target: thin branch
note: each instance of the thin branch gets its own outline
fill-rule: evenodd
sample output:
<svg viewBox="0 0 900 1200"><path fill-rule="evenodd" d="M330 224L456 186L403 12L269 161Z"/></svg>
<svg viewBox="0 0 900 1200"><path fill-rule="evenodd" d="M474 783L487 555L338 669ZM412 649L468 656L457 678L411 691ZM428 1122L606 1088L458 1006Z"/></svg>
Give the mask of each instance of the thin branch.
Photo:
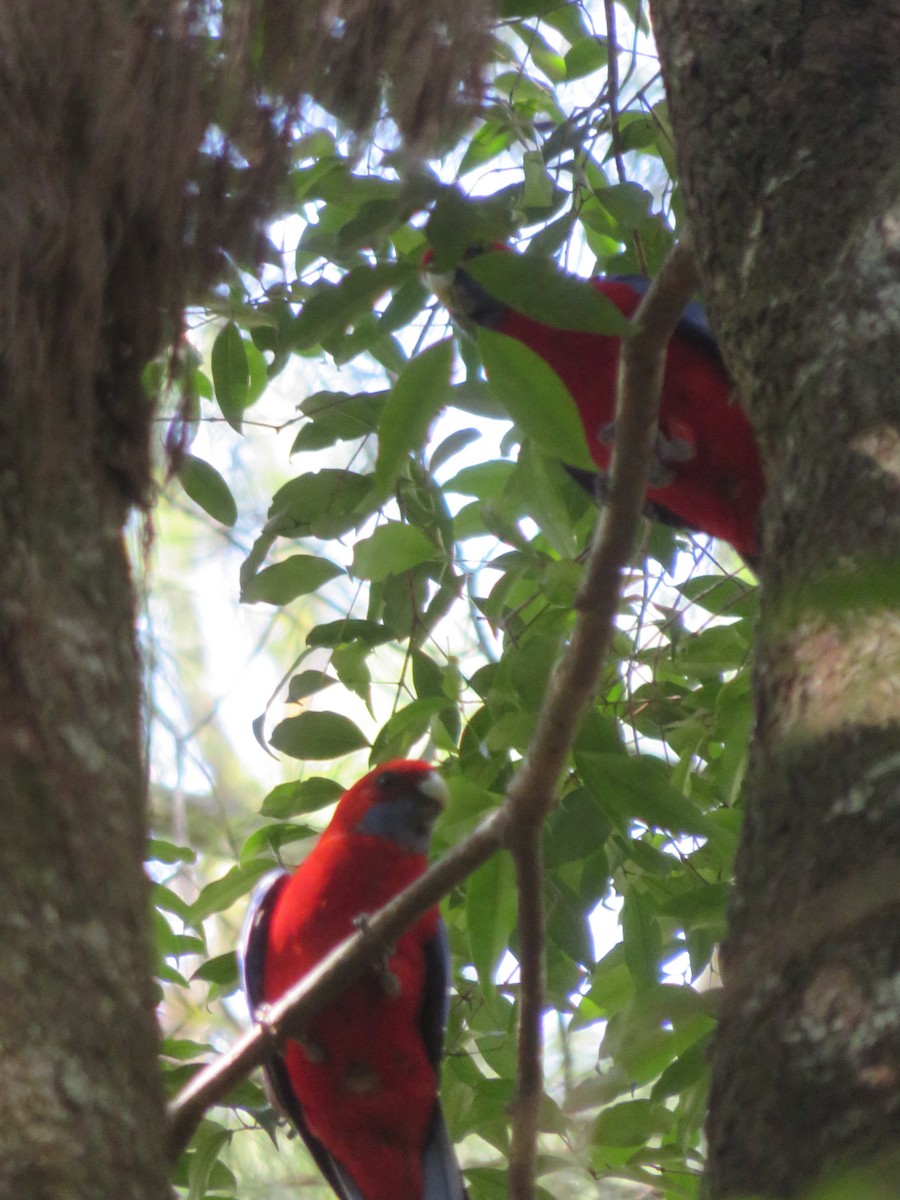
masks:
<svg viewBox="0 0 900 1200"><path fill-rule="evenodd" d="M368 920L360 930L342 942L267 1011L231 1049L195 1075L171 1102L168 1115L168 1147L170 1161L174 1163L185 1149L208 1108L222 1101L234 1086L264 1062L268 1054L287 1037L296 1037L308 1026L313 1017L339 995L421 915L450 890L503 846L509 822L509 807L505 805L492 814L462 842Z"/></svg>
<svg viewBox="0 0 900 1200"><path fill-rule="evenodd" d="M634 332L622 342L617 396L616 425L607 506L603 509L588 557L583 583L576 601L578 615L568 649L552 675L527 758L510 785L507 802L511 810L509 843L516 865L519 901L520 1013L517 1092L512 1107L513 1124L509 1166L510 1200L532 1200L534 1193L534 1164L543 1090L541 1022L544 1005L543 966L544 929L541 828L550 809L580 720L593 694L612 639L619 602L622 569L627 565L636 538L658 425L659 407L668 341L698 282L690 244L685 238L672 251L634 316Z"/></svg>
<svg viewBox="0 0 900 1200"><path fill-rule="evenodd" d="M613 154L620 183L627 182L627 173L623 156L619 110L618 42L615 9L615 0L604 0L604 5L607 30L607 57L608 61L607 82L608 115ZM643 272L647 274L647 261L638 229L633 229L632 234L639 263Z"/></svg>
<svg viewBox="0 0 900 1200"><path fill-rule="evenodd" d="M607 80L607 95L610 133L614 160L616 164L619 181L624 182L628 179L622 152L618 105L619 91L618 68L618 48L615 8L615 0L604 0L607 34L607 57L608 61Z"/></svg>

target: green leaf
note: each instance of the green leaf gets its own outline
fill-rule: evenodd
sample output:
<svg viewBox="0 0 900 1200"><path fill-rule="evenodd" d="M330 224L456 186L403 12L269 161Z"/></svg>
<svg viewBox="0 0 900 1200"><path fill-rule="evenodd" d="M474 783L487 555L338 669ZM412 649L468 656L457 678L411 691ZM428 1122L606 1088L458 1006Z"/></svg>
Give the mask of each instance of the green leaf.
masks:
<svg viewBox="0 0 900 1200"><path fill-rule="evenodd" d="M280 853L284 846L316 836L317 831L311 827L291 821L269 824L258 829L247 838L240 852L240 863L251 862L258 857L272 854L280 858Z"/></svg>
<svg viewBox="0 0 900 1200"><path fill-rule="evenodd" d="M418 698L445 696L444 686L445 676L450 669L447 665L443 666L421 651L416 651L411 656L413 685Z"/></svg>
<svg viewBox="0 0 900 1200"><path fill-rule="evenodd" d="M223 1127L208 1120L204 1120L194 1137L191 1146L192 1150L188 1174L188 1200L205 1200L211 1173L222 1149L231 1138L231 1133Z"/></svg>
<svg viewBox="0 0 900 1200"><path fill-rule="evenodd" d="M517 912L514 869L510 856L503 853L496 855L470 876L466 892L467 933L472 960L483 988L492 989L494 973L508 946L510 936L515 926Z"/></svg>
<svg viewBox="0 0 900 1200"><path fill-rule="evenodd" d="M225 875L204 887L190 908L189 912L190 922L197 925L211 915L228 909L234 903L249 893L263 874L272 869L272 862L268 858L232 867Z"/></svg>
<svg viewBox="0 0 900 1200"><path fill-rule="evenodd" d="M651 1099L657 1101L682 1092L709 1073L709 1047L712 1034L706 1034L691 1045L669 1064L661 1074L651 1093Z"/></svg>
<svg viewBox="0 0 900 1200"><path fill-rule="evenodd" d="M228 485L218 471L210 464L190 454L185 454L176 473L185 491L192 500L217 521L228 527L233 527L237 519L237 507Z"/></svg>
<svg viewBox="0 0 900 1200"><path fill-rule="evenodd" d="M451 703L446 697L432 696L413 701L393 714L379 732L373 745L373 760L382 761L392 758L406 756L413 745L427 733L433 718L452 707Z"/></svg>
<svg viewBox="0 0 900 1200"><path fill-rule="evenodd" d="M476 257L466 262L466 271L492 295L519 313L556 328L620 337L630 331L631 324L611 300L588 281L561 272L552 260L534 255L523 255L497 250Z"/></svg>
<svg viewBox="0 0 900 1200"><path fill-rule="evenodd" d="M378 437L379 442L375 473L375 488L377 497L382 500L389 496L403 468L409 453L423 445L431 422L448 399L453 353L452 341L448 339L429 348L416 356L404 367L388 397L380 417Z"/></svg>
<svg viewBox="0 0 900 1200"><path fill-rule="evenodd" d="M637 993L628 1006L611 1017L600 1048L601 1058L612 1058L618 1068L625 1073L634 1085L642 1085L656 1079L679 1055L714 1028L719 996L716 992L699 993L691 987L667 984L653 986Z"/></svg>
<svg viewBox="0 0 900 1200"><path fill-rule="evenodd" d="M377 430L379 418L385 403L387 392L361 393L353 395L341 392L320 391L306 398L300 405L300 411L309 418L296 437L291 449L291 455L303 450L318 450L332 445L336 442L362 438Z"/></svg>
<svg viewBox="0 0 900 1200"><path fill-rule="evenodd" d="M635 887L627 887L621 914L625 959L629 970L638 989L647 988L658 983L659 959L662 952L662 936L656 917L656 906L645 892Z"/></svg>
<svg viewBox="0 0 900 1200"><path fill-rule="evenodd" d="M170 888L163 884L153 883L151 889L152 903L158 909L172 913L189 924L190 907L184 899Z"/></svg>
<svg viewBox="0 0 900 1200"><path fill-rule="evenodd" d="M230 951L209 959L200 966L191 976L191 980L199 980L217 984L222 988L235 989L238 985L238 969L236 951Z"/></svg>
<svg viewBox="0 0 900 1200"><path fill-rule="evenodd" d="M594 1145L621 1147L641 1145L655 1135L668 1132L674 1124L675 1116L663 1105L647 1100L632 1100L610 1106L601 1113L594 1124L591 1139Z"/></svg>
<svg viewBox="0 0 900 1200"><path fill-rule="evenodd" d="M269 511L270 520L278 518L281 523L277 531L285 536L300 537L311 535L322 538L337 537L360 524L374 506L371 478L347 470L327 469L317 472L304 474L286 483L275 493Z"/></svg>
<svg viewBox="0 0 900 1200"><path fill-rule="evenodd" d="M215 1048L212 1044L185 1039L167 1037L163 1039L161 1050L163 1056L183 1062L205 1057L215 1053Z"/></svg>
<svg viewBox="0 0 900 1200"><path fill-rule="evenodd" d="M458 430L446 437L432 453L429 463L429 472L433 475L443 465L467 446L481 438L481 433L472 427Z"/></svg>
<svg viewBox="0 0 900 1200"><path fill-rule="evenodd" d="M409 265L398 263L383 263L356 267L347 272L338 283L323 283L306 299L300 314L295 320L291 338L292 347L296 350L304 350L343 333L362 316L370 313L373 302L385 291L408 280L411 273Z"/></svg>
<svg viewBox="0 0 900 1200"><path fill-rule="evenodd" d="M313 670L306 670L299 673L291 678L288 688L288 701L297 702L335 684L337 680L323 671Z"/></svg>
<svg viewBox="0 0 900 1200"><path fill-rule="evenodd" d="M437 556L437 548L431 539L419 528L397 522L389 522L378 527L371 537L356 543L351 571L354 576L376 582L384 580L390 576L400 574Z"/></svg>
<svg viewBox="0 0 900 1200"><path fill-rule="evenodd" d="M576 788L566 794L545 823L544 836L545 853L548 866L558 866L583 859L594 853L602 846L612 829L609 819L593 794L587 788Z"/></svg>
<svg viewBox="0 0 900 1200"><path fill-rule="evenodd" d="M724 833L714 820L702 813L694 803L669 783L667 767L660 760L648 755L593 754L581 753L576 757L585 782L592 789L602 808L616 820L625 824L637 819L652 828L660 828L671 832L706 837L715 842L721 842Z"/></svg>
<svg viewBox="0 0 900 1200"><path fill-rule="evenodd" d="M242 337L234 322L229 321L217 335L212 348L211 359L212 373L217 401L224 417L237 432L241 432L241 417L248 404L250 385L250 368Z"/></svg>
<svg viewBox="0 0 900 1200"><path fill-rule="evenodd" d="M604 38L592 36L587 36L581 38L573 44L565 56L566 75L569 82L579 79L607 65L607 44Z"/></svg>
<svg viewBox="0 0 900 1200"><path fill-rule="evenodd" d="M371 673L368 666L369 649L361 643L357 642L350 645L336 648L332 656L332 664L343 686L361 698L366 703L371 715Z"/></svg>
<svg viewBox="0 0 900 1200"><path fill-rule="evenodd" d="M181 847L161 839L151 838L148 842L146 857L147 861L154 861L168 864L183 863L195 863L197 859L196 851L187 847Z"/></svg>
<svg viewBox="0 0 900 1200"><path fill-rule="evenodd" d="M261 807L261 815L277 819L284 819L316 811L337 801L343 793L343 787L334 781L323 777L312 777L307 779L278 785L266 796Z"/></svg>
<svg viewBox="0 0 900 1200"><path fill-rule="evenodd" d="M371 648L394 639L394 633L384 625L374 621L351 618L346 618L337 621L325 623L314 627L307 635L307 645L311 647L332 647L349 644L358 640Z"/></svg>
<svg viewBox="0 0 900 1200"><path fill-rule="evenodd" d="M491 386L518 426L550 455L570 465L590 470L596 469L590 455L576 405L563 381L542 357L518 340L496 332L479 329L478 340Z"/></svg>
<svg viewBox="0 0 900 1200"><path fill-rule="evenodd" d="M250 603L263 602L280 606L285 605L297 597L316 591L326 582L344 573L342 568L323 557L297 554L264 569L243 584L241 602Z"/></svg>
<svg viewBox="0 0 900 1200"><path fill-rule="evenodd" d="M507 460L495 460L464 467L444 485L444 491L476 496L482 500L494 500L500 497L515 473L515 464Z"/></svg>
<svg viewBox="0 0 900 1200"><path fill-rule="evenodd" d="M523 205L529 208L549 208L554 200L554 184L547 172L543 157L540 151L527 151L522 155L524 176Z"/></svg>
<svg viewBox="0 0 900 1200"><path fill-rule="evenodd" d="M369 743L365 736L350 719L340 714L329 712L306 712L280 722L273 731L269 740L274 748L291 757L306 760L330 760L367 747Z"/></svg>

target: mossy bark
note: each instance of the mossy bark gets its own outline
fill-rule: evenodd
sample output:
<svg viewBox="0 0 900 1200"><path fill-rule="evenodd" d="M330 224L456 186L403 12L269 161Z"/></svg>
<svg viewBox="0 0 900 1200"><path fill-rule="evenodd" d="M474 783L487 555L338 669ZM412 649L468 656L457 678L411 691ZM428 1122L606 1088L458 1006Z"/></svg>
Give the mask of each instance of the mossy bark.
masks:
<svg viewBox="0 0 900 1200"><path fill-rule="evenodd" d="M768 483L755 683L757 716L746 795L747 817L724 955L724 1010L713 1058L707 1197L796 1195L822 1170L864 1162L895 1147L900 1136L900 997L896 984L900 963L900 686L900 283L900 8L886 0L811 5L798 0L655 0L654 18L665 74L685 200L713 322L763 447Z"/></svg>
<svg viewBox="0 0 900 1200"><path fill-rule="evenodd" d="M0 1196L28 1200L157 1200L167 1194L163 1102L152 978L149 889L142 868L146 834L146 782L142 746L140 666L135 644L134 601L122 533L129 510L148 490L151 405L140 386L140 369L161 342L164 314L177 299L187 168L194 163L203 125L184 73L185 47L164 33L165 4L135 6L112 0L9 0L0 13L0 417L0 821Z"/></svg>

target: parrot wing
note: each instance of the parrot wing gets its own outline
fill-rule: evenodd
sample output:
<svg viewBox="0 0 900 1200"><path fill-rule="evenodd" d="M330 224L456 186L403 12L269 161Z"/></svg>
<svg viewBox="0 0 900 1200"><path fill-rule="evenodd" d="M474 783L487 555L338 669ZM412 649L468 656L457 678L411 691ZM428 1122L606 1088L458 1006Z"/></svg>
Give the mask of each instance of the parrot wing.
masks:
<svg viewBox="0 0 900 1200"><path fill-rule="evenodd" d="M449 1009L450 950L445 923L440 919L435 935L425 944L425 984L419 1026L428 1057L435 1071L439 1075L443 1050L444 1036ZM431 1124L423 1153L423 1195L430 1200L466 1200L467 1195L438 1097L435 1103Z"/></svg>
<svg viewBox="0 0 900 1200"><path fill-rule="evenodd" d="M265 1004L264 983L269 924L277 901L291 875L279 869L266 875L257 886L251 898L240 941L239 960L243 990L252 1017ZM264 1066L268 1094L274 1108L294 1124L321 1173L341 1200L365 1200L354 1181L310 1130L291 1084L283 1055L276 1051L271 1053ZM443 921L439 921L436 933L425 945L425 985L419 1026L429 1060L437 1073L440 1067L449 1002L450 957L448 939ZM431 1124L423 1154L423 1195L430 1200L466 1200L467 1195L438 1099L435 1104Z"/></svg>
<svg viewBox="0 0 900 1200"><path fill-rule="evenodd" d="M700 346L724 368L718 343L711 330L705 309L697 302L692 300L688 302L682 313L673 335ZM642 296L649 290L652 280L644 276L632 275L609 275L593 279L594 284L600 291L600 285L606 281L624 283L631 287L633 291Z"/></svg>
<svg viewBox="0 0 900 1200"><path fill-rule="evenodd" d="M266 1002L264 992L265 963L269 925L277 900L291 876L287 871L277 870L267 874L256 887L250 901L241 936L238 954L242 984L251 1018L255 1021L257 1012ZM281 1053L273 1050L264 1065L266 1090L273 1108L295 1126L321 1173L341 1200L364 1200L356 1185L317 1138L310 1131L298 1100L292 1088L284 1057Z"/></svg>

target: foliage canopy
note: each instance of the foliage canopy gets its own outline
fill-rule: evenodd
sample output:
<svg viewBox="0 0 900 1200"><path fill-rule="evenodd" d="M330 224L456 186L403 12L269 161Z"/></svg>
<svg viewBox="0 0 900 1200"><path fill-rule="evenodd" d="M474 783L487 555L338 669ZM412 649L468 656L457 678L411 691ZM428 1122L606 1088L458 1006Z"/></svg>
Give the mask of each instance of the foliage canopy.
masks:
<svg viewBox="0 0 900 1200"><path fill-rule="evenodd" d="M168 391L177 479L169 485L240 541L256 517L233 455L243 433L275 405L275 427L296 431L288 457L278 448L276 487L239 568L241 600L274 612L272 650L284 677L275 698L290 715L258 719L256 736L283 756L285 774L230 846L217 822L191 818L190 848L181 846L177 804L161 770L151 848L167 1071L172 1091L234 1035L235 937L241 902L274 860L293 864L341 790L372 762L412 753L439 761L453 797L436 835L436 853L462 838L498 802L527 747L549 673L571 631L581 555L595 519L594 505L557 464L586 452L564 418L568 401L551 371L540 375L525 348L455 333L420 277L421 254L431 245L437 266L452 264L466 247L514 237L527 251L515 264L487 264L490 287L564 324L585 307L583 286L552 268L551 259L580 272L654 272L676 237L680 205L665 106L643 1L612 5L507 0L493 42L487 95L472 128L439 161L409 163L385 121L363 142L323 109L308 109L279 220L272 225L261 268L233 261L227 282L196 316L190 349L172 380L159 365L147 381ZM539 1171L545 1195L580 1195L602 1179L626 1196L649 1186L672 1199L697 1195L708 1070L705 1051L716 1013L715 960L736 838L750 711L747 659L756 605L755 586L726 547L696 543L666 527L649 525L625 585L615 649L571 755L562 795L544 834L548 1054ZM479 870L445 902L456 980L441 1095L475 1200L504 1192L517 1004L515 897L512 865L501 855ZM300 1152L279 1154L254 1125L285 1146L260 1087L248 1080L204 1123L175 1178L189 1198L274 1193L276 1172L315 1174ZM231 427L228 443L196 435L217 419Z"/></svg>

